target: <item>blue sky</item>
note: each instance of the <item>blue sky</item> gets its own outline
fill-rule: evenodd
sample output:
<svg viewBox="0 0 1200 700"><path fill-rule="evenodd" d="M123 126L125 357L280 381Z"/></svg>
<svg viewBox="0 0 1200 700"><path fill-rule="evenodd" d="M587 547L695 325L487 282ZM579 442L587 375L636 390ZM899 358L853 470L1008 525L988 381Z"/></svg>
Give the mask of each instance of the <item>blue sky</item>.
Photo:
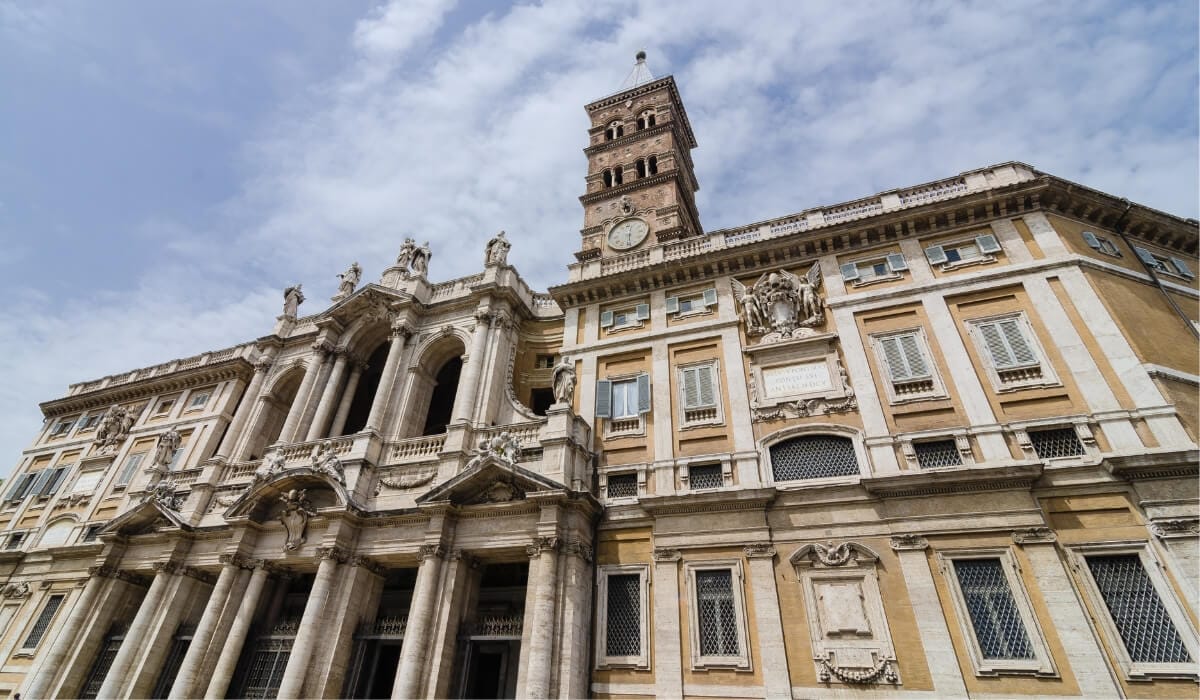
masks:
<svg viewBox="0 0 1200 700"><path fill-rule="evenodd" d="M0 2L0 294L0 449L12 465L42 422L35 403L61 396L68 384L240 342L269 333L286 285L301 281L309 298L301 313L315 313L336 289L336 275L356 259L375 281L407 235L432 242L434 280L473 273L487 238L504 228L514 246L509 258L535 288L561 282L578 244L587 124L582 105L619 87L638 49L647 49L652 72L676 76L700 146L695 153L702 224L712 231L1012 160L1182 216L1197 217L1197 10L1195 2L882 2L574 1L515 5L437 0L289 2Z"/></svg>

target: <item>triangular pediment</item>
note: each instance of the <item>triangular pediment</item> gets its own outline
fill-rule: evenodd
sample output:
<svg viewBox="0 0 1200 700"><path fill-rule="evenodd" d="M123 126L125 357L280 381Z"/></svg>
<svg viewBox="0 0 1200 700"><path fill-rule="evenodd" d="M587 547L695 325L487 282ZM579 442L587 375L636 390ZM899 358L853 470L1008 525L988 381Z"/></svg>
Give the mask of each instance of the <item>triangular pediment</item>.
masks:
<svg viewBox="0 0 1200 700"><path fill-rule="evenodd" d="M489 503L499 503L524 500L527 493L541 491L566 490L564 485L537 473L494 457L488 457L479 460L452 478L434 487L416 499L417 503L429 503L441 501L448 501L456 505L467 505Z"/></svg>
<svg viewBox="0 0 1200 700"><path fill-rule="evenodd" d="M112 533L124 535L133 535L151 532L163 527L171 527L190 532L193 528L176 513L167 508L155 498L146 498L112 520L102 529L101 533Z"/></svg>
<svg viewBox="0 0 1200 700"><path fill-rule="evenodd" d="M358 319L370 320L374 318L380 320L387 319L391 304L402 299L404 295L376 284L370 283L356 290L349 296L337 302L321 314L317 318L329 317L334 318L344 325L348 325Z"/></svg>

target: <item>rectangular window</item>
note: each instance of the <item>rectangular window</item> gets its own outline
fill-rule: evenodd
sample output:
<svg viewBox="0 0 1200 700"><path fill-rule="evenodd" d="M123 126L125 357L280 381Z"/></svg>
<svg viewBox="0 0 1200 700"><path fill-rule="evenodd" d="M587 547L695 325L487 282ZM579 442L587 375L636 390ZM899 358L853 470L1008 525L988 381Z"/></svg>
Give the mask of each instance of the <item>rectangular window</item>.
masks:
<svg viewBox="0 0 1200 700"><path fill-rule="evenodd" d="M156 417L162 416L168 414L175 403L175 399L164 399L157 404L153 414Z"/></svg>
<svg viewBox="0 0 1200 700"><path fill-rule="evenodd" d="M597 668L649 668L648 584L649 566L639 565L602 565L598 567L597 588L596 662Z"/></svg>
<svg viewBox="0 0 1200 700"><path fill-rule="evenodd" d="M535 360L535 368L540 369L552 369L555 365L555 355L549 354L537 354Z"/></svg>
<svg viewBox="0 0 1200 700"><path fill-rule="evenodd" d="M748 637L743 590L742 564L740 560L686 562L691 645L692 668L722 667L749 670L750 664L747 641Z"/></svg>
<svg viewBox="0 0 1200 700"><path fill-rule="evenodd" d="M1009 550L997 549L939 554L953 597L964 638L970 647L971 660L978 675L993 675L1004 673L1035 673L1039 675L1055 675L1055 671L1043 636Z"/></svg>
<svg viewBox="0 0 1200 700"><path fill-rule="evenodd" d="M58 491L70 470L75 465L66 465L66 466L55 468L51 475L38 493L39 496L49 496L54 494Z"/></svg>
<svg viewBox="0 0 1200 700"><path fill-rule="evenodd" d="M94 430L102 417L102 414L95 414L89 416L83 420L79 430L81 432L91 431Z"/></svg>
<svg viewBox="0 0 1200 700"><path fill-rule="evenodd" d="M921 469L928 469L963 465L963 460L955 439L951 439L914 442L913 447L918 464Z"/></svg>
<svg viewBox="0 0 1200 700"><path fill-rule="evenodd" d="M1134 251L1140 259L1156 272L1188 279L1194 279L1195 275L1187 261L1177 257L1159 255L1143 248L1134 246Z"/></svg>
<svg viewBox="0 0 1200 700"><path fill-rule="evenodd" d="M636 381L632 380L612 382L612 418L617 419L634 417L638 415L638 394Z"/></svg>
<svg viewBox="0 0 1200 700"><path fill-rule="evenodd" d="M650 317L650 309L649 304L642 303L630 308L602 311L600 317L600 327L612 332L626 328L641 327Z"/></svg>
<svg viewBox="0 0 1200 700"><path fill-rule="evenodd" d="M1054 459L1086 456L1086 451L1075 429L1070 427L1027 431L1031 445L1039 459Z"/></svg>
<svg viewBox="0 0 1200 700"><path fill-rule="evenodd" d="M28 472L14 478L14 484L6 496L6 501L13 502L19 502L24 499L40 472Z"/></svg>
<svg viewBox="0 0 1200 700"><path fill-rule="evenodd" d="M134 474L147 453L128 454L116 483L117 486L125 486L129 484L132 479Z"/></svg>
<svg viewBox="0 0 1200 700"><path fill-rule="evenodd" d="M1156 559L1150 546L1145 541L1080 545L1070 549L1084 591L1089 597L1096 620L1126 677L1143 680L1154 677L1186 678L1192 680L1200 680L1196 662L1200 657L1200 645L1195 628L1162 571L1162 566ZM1181 571L1186 577L1191 572Z"/></svg>
<svg viewBox="0 0 1200 700"><path fill-rule="evenodd" d="M36 649L49 627L57 611L66 597L60 594L50 596L30 631L21 646L22 650L29 650Z"/></svg>
<svg viewBox="0 0 1200 700"><path fill-rule="evenodd" d="M852 283L854 287L865 286L875 282L900 279L901 273L909 268L903 254L891 253L882 258L847 263L840 265L840 270L843 280Z"/></svg>
<svg viewBox="0 0 1200 700"><path fill-rule="evenodd" d="M1115 257L1122 257L1119 249L1112 241L1107 238L1101 237L1090 231L1083 231L1081 235L1087 245L1098 252Z"/></svg>
<svg viewBox="0 0 1200 700"><path fill-rule="evenodd" d="M74 424L75 420L73 417L69 419L60 419L54 426L50 434L50 438L59 437L69 432Z"/></svg>
<svg viewBox="0 0 1200 700"><path fill-rule="evenodd" d="M987 364L987 370L997 390L1002 391L1034 386L1043 386L1057 383L1052 368L1045 363L1028 320L1023 313L1001 317L968 321L968 327L977 347Z"/></svg>
<svg viewBox="0 0 1200 700"><path fill-rule="evenodd" d="M25 532L15 532L10 534L5 544L5 550L15 550L19 549L25 538L26 534Z"/></svg>
<svg viewBox="0 0 1200 700"><path fill-rule="evenodd" d="M722 418L717 395L717 366L715 360L700 364L681 367L678 371L678 377L680 396L683 412L683 426L698 424L711 424L721 422Z"/></svg>
<svg viewBox="0 0 1200 700"><path fill-rule="evenodd" d="M610 499L636 497L638 494L638 481L637 474L633 472L625 472L627 473L607 474L606 496Z"/></svg>
<svg viewBox="0 0 1200 700"><path fill-rule="evenodd" d="M722 464L708 464L704 465L688 465L688 482L691 490L698 490L722 488L724 484Z"/></svg>
<svg viewBox="0 0 1200 700"><path fill-rule="evenodd" d="M996 237L991 234L984 234L968 240L932 246L925 249L926 256L930 264L939 266L943 269L950 269L967 265L992 262L996 260L994 254L999 253L1002 249Z"/></svg>
<svg viewBox="0 0 1200 700"><path fill-rule="evenodd" d="M870 337L880 363L886 372L889 380L886 386L889 400L894 403L942 397L945 393L929 354L923 331L919 328Z"/></svg>
<svg viewBox="0 0 1200 700"><path fill-rule="evenodd" d="M206 406L211 396L211 392L205 391L201 392L193 393L189 401L187 409L188 411L201 409Z"/></svg>
<svg viewBox="0 0 1200 700"><path fill-rule="evenodd" d="M686 295L668 296L665 300L665 313L681 316L696 313L702 313L717 305L717 293L715 288L710 288L702 291Z"/></svg>
<svg viewBox="0 0 1200 700"><path fill-rule="evenodd" d="M636 434L645 430L641 415L649 412L651 401L649 375L641 374L631 378L615 380L597 380L595 412L596 418L607 418L605 429L607 435L626 433Z"/></svg>

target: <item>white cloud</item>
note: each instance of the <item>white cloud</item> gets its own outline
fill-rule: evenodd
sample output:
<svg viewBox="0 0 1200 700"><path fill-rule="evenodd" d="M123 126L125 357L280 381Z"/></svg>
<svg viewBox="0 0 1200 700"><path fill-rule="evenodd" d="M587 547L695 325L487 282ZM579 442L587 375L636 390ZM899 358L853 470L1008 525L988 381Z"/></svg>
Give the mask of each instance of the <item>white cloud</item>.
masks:
<svg viewBox="0 0 1200 700"><path fill-rule="evenodd" d="M1184 216L1197 214L1195 8L1187 1L1146 7L1111 1L1065 5L1032 1L999 3L732 3L716 0L598 3L581 0L516 6L473 19L447 1L391 2L360 20L346 41L352 56L344 72L285 103L247 142L239 196L221 206L229 225L218 237L190 238L192 222L148 221L145 230L170 239L174 261L148 267L138 294L118 299L104 293L65 305L31 296L0 310L0 356L5 358L0 440L14 454L38 425L32 403L59 395L68 383L252 338L270 330L283 284L300 280L309 293L304 313L316 312L335 287L335 274L357 259L373 280L392 259L405 235L433 242L432 277L444 279L477 271L484 241L503 228L514 246L510 259L538 288L560 282L579 242L587 122L582 105L616 89L642 47L656 75L674 71L696 133L701 215L708 229L738 225L1013 159Z"/></svg>

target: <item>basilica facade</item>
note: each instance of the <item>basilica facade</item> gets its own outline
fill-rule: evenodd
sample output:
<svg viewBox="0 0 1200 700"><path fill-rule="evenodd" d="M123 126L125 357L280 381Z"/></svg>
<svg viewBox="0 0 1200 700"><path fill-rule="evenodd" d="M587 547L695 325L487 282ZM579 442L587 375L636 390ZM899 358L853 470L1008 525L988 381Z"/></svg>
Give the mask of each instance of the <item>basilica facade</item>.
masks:
<svg viewBox="0 0 1200 700"><path fill-rule="evenodd" d="M307 301L299 284L286 290L282 313L260 339L71 386L65 396L40 404L46 420L0 494L0 698L597 697L1196 697L1198 676L1197 335L1197 224L1012 162L722 231L703 229L690 151L698 146L675 80L639 73L622 91L591 103L580 245L561 285L533 291L508 262L509 245L533 245L536 233L491 238L473 276L430 281L431 244L408 240L376 282L352 264L330 303Z"/></svg>

